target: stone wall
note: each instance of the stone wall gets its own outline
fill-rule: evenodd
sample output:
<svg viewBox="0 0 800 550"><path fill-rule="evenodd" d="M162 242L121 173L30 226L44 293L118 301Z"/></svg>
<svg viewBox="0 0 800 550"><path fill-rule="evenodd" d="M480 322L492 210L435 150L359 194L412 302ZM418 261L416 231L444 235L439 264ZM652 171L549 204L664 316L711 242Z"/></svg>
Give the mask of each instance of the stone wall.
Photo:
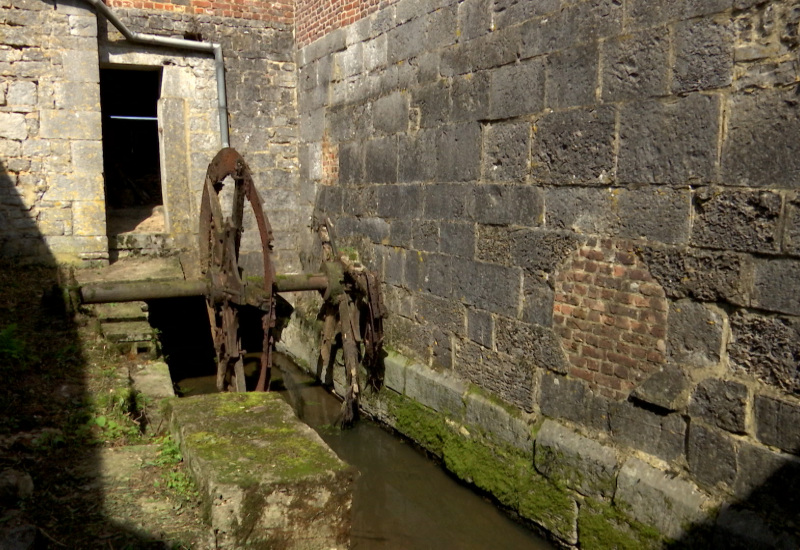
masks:
<svg viewBox="0 0 800 550"><path fill-rule="evenodd" d="M552 456L572 456L586 445L598 449L589 462L614 456L607 490L591 493L537 462L528 466L567 494L575 505L571 528L555 532L564 543L593 547L592 540L578 541L579 525L598 527L594 520L655 527L661 536L686 541L735 535L773 546L799 535L783 518L797 515L796 499L785 490L797 483L800 347L800 259L797 249L800 107L797 101L800 7L789 1L646 2L635 0L512 2L501 0L429 1L403 0L327 34L298 50L301 185L317 186L317 210L334 221L340 245L355 246L364 262L381 273L391 316L387 322L387 345L422 365L422 376L452 379L511 407L533 432L543 421L548 437L533 444ZM462 409L435 408L414 393L432 412L466 424ZM683 510L665 519L666 505ZM570 471L581 472L586 464L573 461ZM648 539L647 530L632 530L632 536Z"/></svg>
<svg viewBox="0 0 800 550"><path fill-rule="evenodd" d="M1 257L8 258L107 261L109 248L106 234L99 90L99 67L160 67L162 79L159 109L162 163L162 187L167 217L167 232L158 242L167 251L196 248L197 216L205 168L221 145L213 57L169 48L153 48L129 43L110 25L79 0L55 3L49 0L16 0L0 4L0 73L0 160L2 164L2 220L0 224ZM199 14L181 9L119 10L118 15L134 31L165 36L188 37L222 44L225 63L232 146L242 153L250 165L275 231L277 261L282 272L300 269L295 243L312 206L314 197L301 198L299 191L297 151L296 74L293 56L293 27L280 18L256 17L240 19ZM248 218L242 253L253 258L260 247L252 218ZM152 236L143 236L139 242L112 243L112 247L146 248Z"/></svg>

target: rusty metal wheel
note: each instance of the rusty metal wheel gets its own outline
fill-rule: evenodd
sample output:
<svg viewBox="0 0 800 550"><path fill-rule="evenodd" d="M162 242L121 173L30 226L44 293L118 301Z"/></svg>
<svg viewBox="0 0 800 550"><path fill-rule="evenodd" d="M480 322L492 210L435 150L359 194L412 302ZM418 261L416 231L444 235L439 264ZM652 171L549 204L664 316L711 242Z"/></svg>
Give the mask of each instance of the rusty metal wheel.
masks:
<svg viewBox="0 0 800 550"><path fill-rule="evenodd" d="M255 390L260 391L267 389L271 372L271 353L275 343L276 295L274 289L275 274L271 256L273 238L270 224L264 212L249 169L241 155L232 148L224 148L217 153L208 168L203 189L200 214L199 245L201 268L209 283L210 290L207 299L208 314L216 353L217 369L217 386L220 391L246 391L244 356L247 351L243 349L240 327L240 308L249 305L260 309L262 317L263 340L259 378ZM263 273L260 277L247 277L247 281L243 281L239 258L243 228L245 200L250 203L258 228L262 247ZM219 196L229 176L233 181L234 187L230 215L224 215ZM251 280L260 280L257 288L253 290Z"/></svg>

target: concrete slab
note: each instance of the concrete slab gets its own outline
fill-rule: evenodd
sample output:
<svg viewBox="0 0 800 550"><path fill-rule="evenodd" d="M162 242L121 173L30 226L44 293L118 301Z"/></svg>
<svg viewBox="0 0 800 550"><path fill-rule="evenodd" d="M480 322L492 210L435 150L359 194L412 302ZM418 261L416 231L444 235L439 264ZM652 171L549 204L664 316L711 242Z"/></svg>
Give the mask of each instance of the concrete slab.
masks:
<svg viewBox="0 0 800 550"><path fill-rule="evenodd" d="M183 456L200 490L212 529L217 533L219 548L280 548L301 550L348 548L351 522L352 487L356 471L338 458L312 429L297 419L290 406L275 393L249 393L224 393L169 400L167 408L173 437L179 442Z"/></svg>

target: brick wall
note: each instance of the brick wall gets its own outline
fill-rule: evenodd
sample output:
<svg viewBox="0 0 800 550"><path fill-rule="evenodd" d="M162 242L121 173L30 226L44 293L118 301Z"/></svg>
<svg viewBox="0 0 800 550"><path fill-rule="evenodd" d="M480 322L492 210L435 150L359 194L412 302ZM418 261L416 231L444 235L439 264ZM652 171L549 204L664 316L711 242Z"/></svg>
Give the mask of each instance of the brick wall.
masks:
<svg viewBox="0 0 800 550"><path fill-rule="evenodd" d="M358 21L384 7L392 4L397 0L298 0L295 5L296 11L296 41L299 47L303 47L327 34L331 31L344 27Z"/></svg>
<svg viewBox="0 0 800 550"><path fill-rule="evenodd" d="M758 490L748 479L760 479L769 508L790 515L766 481L795 462L800 440L797 372L800 367L800 265L798 197L800 110L797 100L800 11L794 1L687 2L626 0L549 0L543 3L490 0L427 2L400 0L339 29L351 5L327 17L322 36L297 33L302 186L317 186L316 209L334 220L340 243L358 248L364 261L381 273L391 317L386 322L388 344L427 367L493 394L532 423L544 417L585 433L624 454L633 450L668 468L694 491L713 501L736 499L757 511ZM636 512L635 518L652 524L659 516ZM331 155L337 155L338 179L331 178ZM727 530L725 514L710 523ZM771 525L780 534L792 527Z"/></svg>
<svg viewBox="0 0 800 550"><path fill-rule="evenodd" d="M163 11L183 14L228 17L274 22L290 25L294 24L294 2L287 0L232 0L228 2L212 0L179 0L160 2L155 2L147 0L109 0L105 3L111 8L137 9Z"/></svg>

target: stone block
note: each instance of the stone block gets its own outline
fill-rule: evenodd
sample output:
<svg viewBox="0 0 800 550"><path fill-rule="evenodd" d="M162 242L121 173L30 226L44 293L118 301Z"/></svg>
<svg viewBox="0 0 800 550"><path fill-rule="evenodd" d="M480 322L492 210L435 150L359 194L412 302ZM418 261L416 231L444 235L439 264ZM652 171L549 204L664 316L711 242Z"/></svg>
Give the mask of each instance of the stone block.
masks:
<svg viewBox="0 0 800 550"><path fill-rule="evenodd" d="M415 322L403 317L397 315L389 316L384 324L385 335L387 343L418 361L426 363L429 361L431 352L432 340L430 332Z"/></svg>
<svg viewBox="0 0 800 550"><path fill-rule="evenodd" d="M365 181L371 183L393 183L397 181L398 167L398 148L397 137L390 137L370 140L365 143Z"/></svg>
<svg viewBox="0 0 800 550"><path fill-rule="evenodd" d="M684 411L689 398L690 380L681 369L673 365L665 365L657 372L652 375L632 391L631 398L635 400L668 412Z"/></svg>
<svg viewBox="0 0 800 550"><path fill-rule="evenodd" d="M343 185L363 184L365 180L364 163L364 145L360 142L346 142L339 145L339 180Z"/></svg>
<svg viewBox="0 0 800 550"><path fill-rule="evenodd" d="M552 288L537 276L532 276L525 274L523 284L523 302L522 321L526 323L535 324L548 327L552 325L552 317L554 297L554 293Z"/></svg>
<svg viewBox="0 0 800 550"><path fill-rule="evenodd" d="M536 436L534 462L536 469L559 486L563 485L586 496L612 497L615 489L618 465L615 451L591 439L580 435L558 423L546 419Z"/></svg>
<svg viewBox="0 0 800 550"><path fill-rule="evenodd" d="M545 226L550 229L561 230L569 230L579 234L600 234L613 235L619 232L619 215L614 207L613 190L602 188L570 187L550 187L543 190L545 209Z"/></svg>
<svg viewBox="0 0 800 550"><path fill-rule="evenodd" d="M99 62L98 55L96 50L67 50L62 53L62 63L65 80L75 82L99 82Z"/></svg>
<svg viewBox="0 0 800 550"><path fill-rule="evenodd" d="M495 340L497 351L513 356L524 357L528 361L532 362L536 367L546 369L556 373L563 374L567 373L567 363L558 339L551 329L537 325L531 325L503 317L497 317Z"/></svg>
<svg viewBox="0 0 800 550"><path fill-rule="evenodd" d="M618 101L664 95L668 92L669 50L669 35L665 27L628 34L606 41L602 47L603 62L602 85L602 100L607 101Z"/></svg>
<svg viewBox="0 0 800 550"><path fill-rule="evenodd" d="M337 457L315 432L296 418L290 406L272 393L222 393L169 401L169 413L171 430L180 447L205 502L209 521L222 548L235 548L257 543L266 546L299 547L303 546L330 547L349 544L349 510L352 504L352 484L356 472ZM236 433L218 428L226 423L236 424ZM253 509L253 502L260 502L261 509ZM230 463L237 463L241 467L231 468Z"/></svg>
<svg viewBox="0 0 800 550"><path fill-rule="evenodd" d="M521 296L521 272L517 269L455 258L453 264L454 268L450 275L452 279L452 296L470 305L493 312L509 315L516 315Z"/></svg>
<svg viewBox="0 0 800 550"><path fill-rule="evenodd" d="M422 51L427 52L434 51L452 44L456 42L457 38L457 7L454 5L448 5L450 2L443 2L441 8L431 12L424 16L425 30L425 34L424 41L422 45Z"/></svg>
<svg viewBox="0 0 800 550"><path fill-rule="evenodd" d="M558 265L570 254L580 246L582 240L579 236L566 232L559 232L533 229L515 231L512 235L512 256L525 271L529 273L543 272L548 273L553 273Z"/></svg>
<svg viewBox="0 0 800 550"><path fill-rule="evenodd" d="M609 432L608 401L594 393L581 381L549 373L545 373L542 377L540 386L539 407L542 414L555 419L564 419L603 432Z"/></svg>
<svg viewBox="0 0 800 550"><path fill-rule="evenodd" d="M700 383L695 390L689 405L689 412L692 417L700 418L713 425L733 433L745 433L746 411L748 399L748 391L746 386L737 382L709 379Z"/></svg>
<svg viewBox="0 0 800 550"><path fill-rule="evenodd" d="M664 289L667 297L674 299L689 297L706 302L716 302L721 301L739 305L750 304L750 291L747 275L753 271L752 261L746 257L731 253L669 247L642 247L638 250L650 272Z"/></svg>
<svg viewBox="0 0 800 550"><path fill-rule="evenodd" d="M39 137L46 138L87 140L101 140L101 115L99 111L75 111L41 110L40 115Z"/></svg>
<svg viewBox="0 0 800 550"><path fill-rule="evenodd" d="M735 495L750 507L773 517L796 517L800 511L800 462L796 456L775 452L763 446L740 442L738 446L737 463L737 477L733 487Z"/></svg>
<svg viewBox="0 0 800 550"><path fill-rule="evenodd" d="M494 322L492 315L488 312L471 308L467 308L467 333L470 340L488 349L493 349L493 344Z"/></svg>
<svg viewBox="0 0 800 550"><path fill-rule="evenodd" d="M388 57L387 38L386 34L382 34L364 43L363 47L364 63L364 67L366 71L373 71L379 68L386 66Z"/></svg>
<svg viewBox="0 0 800 550"><path fill-rule="evenodd" d="M466 393L467 387L465 383L452 377L432 370L417 363L412 363L406 366L405 395L411 399L436 411L455 418L462 418L464 406L462 396Z"/></svg>
<svg viewBox="0 0 800 550"><path fill-rule="evenodd" d="M435 130L422 130L415 134L401 135L398 139L399 157L398 176L400 182L412 182L429 181L433 179L437 171L436 152L436 135Z"/></svg>
<svg viewBox="0 0 800 550"><path fill-rule="evenodd" d="M62 110L85 111L100 111L100 93L98 83L88 82L56 82L54 85L54 99L56 108Z"/></svg>
<svg viewBox="0 0 800 550"><path fill-rule="evenodd" d="M456 182L477 180L480 172L481 150L481 129L479 123L466 123L460 124L443 126L438 132L436 142L437 157L436 162L436 180L444 182Z"/></svg>
<svg viewBox="0 0 800 550"><path fill-rule="evenodd" d="M404 280L405 258L405 250L394 247L381 247L376 247L376 255L383 256L383 282L393 285L402 285Z"/></svg>
<svg viewBox="0 0 800 550"><path fill-rule="evenodd" d="M493 225L514 225L532 227L540 225L543 217L543 205L542 193L538 188L520 185L487 185L477 185L473 190L472 209L472 217L477 223Z"/></svg>
<svg viewBox="0 0 800 550"><path fill-rule="evenodd" d="M426 37L426 18L420 17L402 24L387 32L388 50L388 59L389 63L396 63L418 55L423 49L424 42Z"/></svg>
<svg viewBox="0 0 800 550"><path fill-rule="evenodd" d="M465 323L466 319L464 306L451 300L434 296L424 293L416 294L415 301L415 318L420 322L438 329L463 335L465 331Z"/></svg>
<svg viewBox="0 0 800 550"><path fill-rule="evenodd" d="M694 19L678 23L675 27L674 41L675 57L673 72L672 93L678 93L726 87L732 83L734 62L734 27L732 22L727 16L723 22L710 18Z"/></svg>
<svg viewBox="0 0 800 550"><path fill-rule="evenodd" d="M732 487L737 473L735 442L722 432L706 427L699 423L694 421L690 424L687 442L687 459L692 477L702 485L711 489L721 487Z"/></svg>
<svg viewBox="0 0 800 550"><path fill-rule="evenodd" d="M538 113L544 107L544 93L545 75L544 62L538 59L535 59L491 70L489 117L493 119L503 119L523 115Z"/></svg>
<svg viewBox="0 0 800 550"><path fill-rule="evenodd" d="M451 86L452 106L451 119L456 122L470 122L487 118L489 106L490 82L489 73L485 72L477 73L467 73L466 75L454 77Z"/></svg>
<svg viewBox="0 0 800 550"><path fill-rule="evenodd" d="M88 176L85 174L57 174L47 177L47 190L44 195L43 199L50 201L71 201L75 200L100 201L104 201L104 183L101 175Z"/></svg>
<svg viewBox="0 0 800 550"><path fill-rule="evenodd" d="M418 185L389 185L379 187L376 191L378 202L378 207L377 214L383 218L407 220L414 219L418 219L422 213L422 188Z"/></svg>
<svg viewBox="0 0 800 550"><path fill-rule="evenodd" d="M725 320L721 313L690 300L680 300L671 304L669 315L669 325L667 343L667 350L673 361L679 364L694 367L702 367L718 364L720 360L723 333L725 326Z"/></svg>
<svg viewBox="0 0 800 550"><path fill-rule="evenodd" d="M732 370L746 373L771 386L796 395L800 395L800 376L797 371L797 359L800 355L800 324L794 320L738 312L730 317L731 339L728 349Z"/></svg>
<svg viewBox="0 0 800 550"><path fill-rule="evenodd" d="M102 143L99 141L75 141L70 144L71 151L72 167L74 172L80 173L92 176L96 176L101 174L103 170L103 156Z"/></svg>
<svg viewBox="0 0 800 550"><path fill-rule="evenodd" d="M593 42L574 48L555 52L547 56L546 102L547 106L553 109L559 109L596 103L596 95L598 83L599 49L597 42Z"/></svg>
<svg viewBox="0 0 800 550"><path fill-rule="evenodd" d="M451 109L450 88L445 80L439 80L432 83L416 88L413 92L413 98L412 105L419 110L419 123L422 128L437 127L443 124L449 119Z"/></svg>
<svg viewBox="0 0 800 550"><path fill-rule="evenodd" d="M72 217L72 225L73 235L80 236L89 236L106 235L106 210L104 201L85 201L77 200L72 203L73 216Z"/></svg>
<svg viewBox="0 0 800 550"><path fill-rule="evenodd" d="M384 377L383 381L384 387L392 390L400 394L405 393L405 377L406 369L410 361L399 354L389 351L384 359Z"/></svg>
<svg viewBox="0 0 800 550"><path fill-rule="evenodd" d="M458 21L459 41L468 41L492 31L492 23L490 11L490 0L466 0L458 5Z"/></svg>
<svg viewBox="0 0 800 550"><path fill-rule="evenodd" d="M412 233L413 245L416 250L431 252L439 252L439 223L432 221L417 221L412 228Z"/></svg>
<svg viewBox="0 0 800 550"><path fill-rule="evenodd" d="M616 442L642 451L667 461L675 460L683 456L686 431L686 422L682 417L676 414L663 415L654 413L649 410L628 402L611 403L609 411L609 419L612 434Z"/></svg>
<svg viewBox="0 0 800 550"><path fill-rule="evenodd" d="M529 123L503 123L501 124L488 124L483 127L483 178L494 181L525 181L529 168L531 127Z"/></svg>
<svg viewBox="0 0 800 550"><path fill-rule="evenodd" d="M408 127L409 115L409 99L407 94L399 92L395 92L376 101L373 108L373 126L376 131L388 134L396 133L405 131Z"/></svg>
<svg viewBox="0 0 800 550"><path fill-rule="evenodd" d="M749 510L726 506L722 510L717 518L712 545L716 548L725 548L733 550L768 549L790 550L800 546L800 539L790 533L777 530L766 521L762 515Z"/></svg>
<svg viewBox="0 0 800 550"><path fill-rule="evenodd" d="M537 181L554 184L606 184L614 181L615 175L614 143L615 139L616 109L612 106L602 106L596 108L546 114L538 120L534 128L532 151L532 178Z"/></svg>
<svg viewBox="0 0 800 550"><path fill-rule="evenodd" d="M755 263L754 285L752 305L768 310L795 315L800 315L800 279L796 276L800 268L800 261L788 259L761 258Z"/></svg>
<svg viewBox="0 0 800 550"><path fill-rule="evenodd" d="M468 426L474 426L480 429L490 437L500 442L514 447L526 453L532 453L532 444L529 426L516 409L495 398L485 396L480 393L469 391L464 398L465 406L465 421Z"/></svg>
<svg viewBox="0 0 800 550"><path fill-rule="evenodd" d="M483 377L480 384L482 388L499 397L503 400L527 412L533 412L533 397L537 384L534 364L523 357L513 357L500 353L482 349L483 365Z"/></svg>
<svg viewBox="0 0 800 550"><path fill-rule="evenodd" d="M780 194L768 191L731 191L712 187L698 190L695 196L695 220L692 232L692 243L696 246L728 249L749 252L771 253L778 252L780 245L780 221L782 202Z"/></svg>
<svg viewBox="0 0 800 550"><path fill-rule="evenodd" d="M635 458L629 458L620 470L617 483L617 490L614 500L615 504L625 506L629 515L639 522L654 527L669 538L679 540L693 524L701 522L707 518L704 509L709 500L691 483L655 468Z"/></svg>
<svg viewBox="0 0 800 550"><path fill-rule="evenodd" d="M623 183L683 184L695 182L710 182L716 179L715 167L719 125L720 101L718 97L706 96L695 94L671 102L650 101L629 104L623 107L620 114L621 119L618 170L618 180Z"/></svg>
<svg viewBox="0 0 800 550"><path fill-rule="evenodd" d="M544 478L534 473L530 473L522 479L522 487L519 497L519 511L521 515L545 529L546 532L553 533L561 545L573 546L577 543L578 537L577 527L578 505L572 494L557 487Z"/></svg>
<svg viewBox="0 0 800 550"><path fill-rule="evenodd" d="M793 402L776 399L765 395L756 395L754 401L754 407L756 431L756 436L762 443L774 446L791 453L798 454L800 450L800 406Z"/></svg>
<svg viewBox="0 0 800 550"><path fill-rule="evenodd" d="M756 187L785 188L796 188L799 184L795 175L800 169L800 144L790 138L800 130L800 106L792 90L765 90L750 94L742 94L732 97L728 109L729 115L728 130L722 149L721 169L723 181L734 184Z"/></svg>
<svg viewBox="0 0 800 550"><path fill-rule="evenodd" d="M800 196L794 193L787 196L784 214L783 250L787 253L796 256L800 256Z"/></svg>
<svg viewBox="0 0 800 550"><path fill-rule="evenodd" d="M613 192L620 223L619 235L626 238L637 239L643 238L647 240L669 244L685 244L689 241L691 230L691 193L689 189L676 189L657 186L634 189L620 189ZM659 216L652 216L654 211L659 212Z"/></svg>
<svg viewBox="0 0 800 550"><path fill-rule="evenodd" d="M37 83L29 81L13 81L8 83L8 88L6 94L6 104L12 107L19 106L32 106L37 104Z"/></svg>
<svg viewBox="0 0 800 550"><path fill-rule="evenodd" d="M28 132L25 115L18 113L12 113L0 112L0 138L11 140L25 140L28 136Z"/></svg>

